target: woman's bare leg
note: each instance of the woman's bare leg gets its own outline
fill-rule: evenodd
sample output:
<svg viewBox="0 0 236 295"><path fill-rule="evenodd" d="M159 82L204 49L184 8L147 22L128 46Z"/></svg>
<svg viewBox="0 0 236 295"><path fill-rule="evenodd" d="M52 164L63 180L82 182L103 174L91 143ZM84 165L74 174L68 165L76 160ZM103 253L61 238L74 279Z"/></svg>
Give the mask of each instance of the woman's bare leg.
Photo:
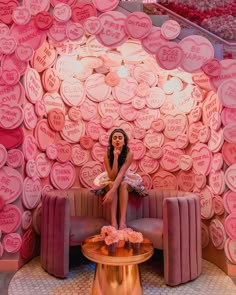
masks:
<svg viewBox="0 0 236 295"><path fill-rule="evenodd" d="M120 214L119 225L119 229L123 229L126 228L126 217L128 202L128 190L129 186L127 183L123 182L122 182L119 187L119 206Z"/></svg>
<svg viewBox="0 0 236 295"><path fill-rule="evenodd" d="M115 227L116 228L118 228L117 219L117 211L118 199L118 195L117 191L116 191L113 196L111 204L111 225Z"/></svg>

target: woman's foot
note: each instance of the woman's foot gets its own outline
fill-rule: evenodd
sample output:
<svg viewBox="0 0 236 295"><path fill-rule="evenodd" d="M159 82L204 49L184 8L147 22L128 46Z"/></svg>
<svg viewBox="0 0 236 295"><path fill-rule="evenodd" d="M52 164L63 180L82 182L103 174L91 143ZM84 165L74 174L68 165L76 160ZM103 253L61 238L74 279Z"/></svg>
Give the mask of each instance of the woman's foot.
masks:
<svg viewBox="0 0 236 295"><path fill-rule="evenodd" d="M116 227L114 228L118 229L118 225L116 221L115 222L111 222L111 226Z"/></svg>
<svg viewBox="0 0 236 295"><path fill-rule="evenodd" d="M123 224L120 224L119 229L122 230L128 227L127 226L125 223L121 223Z"/></svg>

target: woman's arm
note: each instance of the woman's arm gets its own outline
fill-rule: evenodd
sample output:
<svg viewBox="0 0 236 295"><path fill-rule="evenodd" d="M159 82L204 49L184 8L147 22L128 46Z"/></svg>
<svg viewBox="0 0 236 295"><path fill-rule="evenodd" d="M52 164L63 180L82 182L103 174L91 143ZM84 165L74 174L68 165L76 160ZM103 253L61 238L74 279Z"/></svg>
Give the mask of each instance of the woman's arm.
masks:
<svg viewBox="0 0 236 295"><path fill-rule="evenodd" d="M118 159L120 152L119 150L114 150L114 158L112 167L111 169L107 153L104 156L104 162L105 168L108 174L109 178L113 181L114 181L118 173Z"/></svg>

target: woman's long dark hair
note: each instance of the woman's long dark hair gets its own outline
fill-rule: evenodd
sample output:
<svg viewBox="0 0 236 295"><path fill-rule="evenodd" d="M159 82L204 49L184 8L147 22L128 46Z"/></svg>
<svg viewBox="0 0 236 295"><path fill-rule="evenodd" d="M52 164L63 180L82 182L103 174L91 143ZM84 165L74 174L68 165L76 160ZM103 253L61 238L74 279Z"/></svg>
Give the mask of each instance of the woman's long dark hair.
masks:
<svg viewBox="0 0 236 295"><path fill-rule="evenodd" d="M122 134L123 134L124 138L124 145L122 150L119 156L118 161L118 169L120 169L122 165L123 165L125 161L129 150L128 143L128 137L124 130L122 129L114 129L111 133L109 139L109 145L107 151L107 153L108 157L110 166L112 169L114 159L114 155L113 154L114 148L112 144L112 138L114 134L114 133L118 132Z"/></svg>

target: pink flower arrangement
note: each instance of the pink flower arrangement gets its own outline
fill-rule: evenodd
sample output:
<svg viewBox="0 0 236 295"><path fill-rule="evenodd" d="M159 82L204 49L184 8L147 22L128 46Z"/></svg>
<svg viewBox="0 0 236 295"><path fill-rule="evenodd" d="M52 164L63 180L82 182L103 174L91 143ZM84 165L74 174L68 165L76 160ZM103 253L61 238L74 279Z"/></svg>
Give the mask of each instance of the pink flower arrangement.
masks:
<svg viewBox="0 0 236 295"><path fill-rule="evenodd" d="M128 238L129 242L134 243L141 243L143 241L143 237L142 233L133 231L132 231L128 233Z"/></svg>

